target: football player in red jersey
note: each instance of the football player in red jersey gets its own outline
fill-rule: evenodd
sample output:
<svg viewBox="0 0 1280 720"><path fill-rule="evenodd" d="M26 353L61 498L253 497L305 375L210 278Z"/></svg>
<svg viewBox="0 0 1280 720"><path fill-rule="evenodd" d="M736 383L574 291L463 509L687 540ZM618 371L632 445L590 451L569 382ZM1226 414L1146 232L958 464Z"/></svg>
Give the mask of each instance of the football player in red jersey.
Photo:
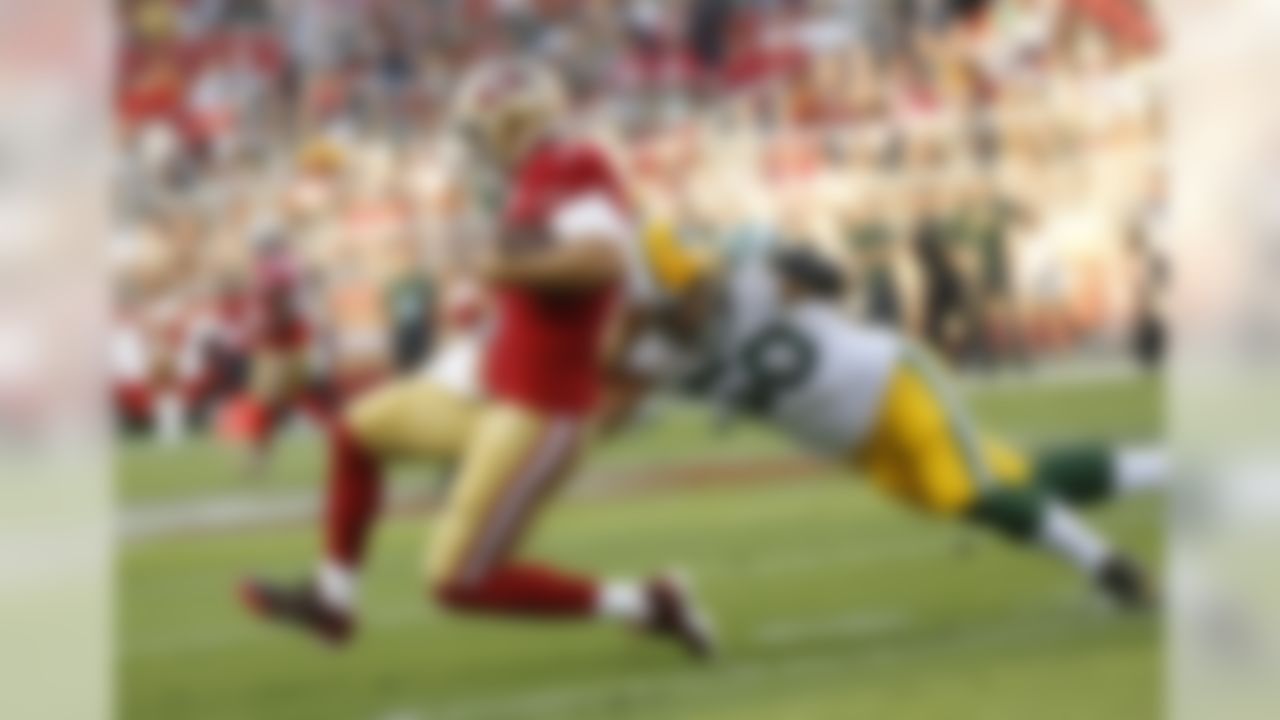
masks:
<svg viewBox="0 0 1280 720"><path fill-rule="evenodd" d="M493 323L483 350L481 396L470 396L427 376L394 382L364 397L332 428L330 483L326 524L327 556L314 579L296 588L251 580L241 588L250 607L265 617L302 626L329 640L342 641L352 632L358 574L381 495L383 461L402 459L447 459L457 468L450 494L436 525L426 561L431 593L443 606L454 611L538 618L611 618L677 641L697 657L711 652L711 635L686 586L673 576L661 575L647 581L602 581L521 557L520 547L539 509L571 472L589 439L589 423L600 384L606 337L628 290L628 278L638 256L632 214L612 165L599 149L566 133L558 121L565 99L555 75L528 63L500 60L484 64L464 80L458 95L457 120L474 154L484 159L472 172L490 171L486 196L497 220L494 246L479 271L492 297Z"/></svg>
<svg viewBox="0 0 1280 720"><path fill-rule="evenodd" d="M186 338L187 352L195 369L187 383L186 394L191 416L198 425L204 425L224 403L239 396L247 382L249 359L249 301L246 284L240 276L232 273L221 273L201 302Z"/></svg>
<svg viewBox="0 0 1280 720"><path fill-rule="evenodd" d="M281 227L257 228L253 237L254 253L247 317L251 352L248 383L248 427L249 453L246 471L249 476L258 476L265 470L276 435L290 411L300 407L322 421L327 417L328 405L313 380L311 366L311 332L305 307L302 270L289 248Z"/></svg>

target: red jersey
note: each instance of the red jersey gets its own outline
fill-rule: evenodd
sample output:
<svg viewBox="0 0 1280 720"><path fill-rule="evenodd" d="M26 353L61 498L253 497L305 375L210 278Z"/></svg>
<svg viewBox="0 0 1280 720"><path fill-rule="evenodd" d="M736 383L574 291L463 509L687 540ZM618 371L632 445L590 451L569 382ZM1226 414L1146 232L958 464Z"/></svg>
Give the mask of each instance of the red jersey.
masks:
<svg viewBox="0 0 1280 720"><path fill-rule="evenodd" d="M484 381L491 395L543 412L582 415L592 410L599 387L604 340L622 282L581 290L549 290L504 283L494 288L496 327L485 352ZM570 241L574 216L605 214L626 224L629 212L616 172L598 147L566 141L549 141L534 149L516 170L502 213L503 237L509 240L507 252L536 252L542 244Z"/></svg>
<svg viewBox="0 0 1280 720"><path fill-rule="evenodd" d="M217 299L212 310L212 335L219 346L228 351L243 352L250 348L251 310L248 298L242 295L227 294Z"/></svg>
<svg viewBox="0 0 1280 720"><path fill-rule="evenodd" d="M301 271L285 254L275 253L259 259L256 264L253 291L253 333L253 344L260 349L285 350L296 350L305 345L308 337L308 330L302 306Z"/></svg>

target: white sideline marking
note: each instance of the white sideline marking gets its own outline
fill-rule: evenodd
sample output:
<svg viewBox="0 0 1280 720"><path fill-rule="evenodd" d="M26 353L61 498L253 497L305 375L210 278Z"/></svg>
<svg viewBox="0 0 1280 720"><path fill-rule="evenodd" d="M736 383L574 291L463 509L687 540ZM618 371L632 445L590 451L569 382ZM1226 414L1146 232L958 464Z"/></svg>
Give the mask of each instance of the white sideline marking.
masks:
<svg viewBox="0 0 1280 720"><path fill-rule="evenodd" d="M703 569L698 574L704 576L729 576L734 577L751 576L768 577L801 573L822 570L837 566L845 569L882 563L887 560L896 560L932 554L947 555L947 546L934 537L870 545L862 543L853 543L833 548L794 550L761 555L748 561L717 561L715 566Z"/></svg>
<svg viewBox="0 0 1280 720"><path fill-rule="evenodd" d="M583 711L622 704L641 703L648 698L659 697L666 703L674 699L691 700L703 695L729 694L739 688L750 689L763 684L785 682L785 676L812 678L828 675L857 678L855 670L873 667L888 668L906 665L922 655L934 656L993 649L1030 640L1042 642L1079 630L1070 624L1044 622L1044 612L1038 609L999 627L981 627L945 636L924 647L883 647L872 649L849 647L836 652L801 655L783 659L751 660L710 668L709 673L669 671L641 674L610 684L583 684L510 695L503 698L455 702L431 710L422 716L434 720L478 720L482 718L503 718L572 717Z"/></svg>
<svg viewBox="0 0 1280 720"><path fill-rule="evenodd" d="M792 645L819 639L835 637L851 638L872 636L902 629L911 624L910 618L902 613L890 611L867 612L861 611L831 618L818 619L808 618L769 622L757 628L752 637L757 644L769 646Z"/></svg>
<svg viewBox="0 0 1280 720"><path fill-rule="evenodd" d="M1128 361L1103 360L1091 362L1081 362L1064 365L1034 365L1024 370L1005 368L992 374L972 373L962 373L954 376L959 386L967 392L995 390L1056 388L1088 383L1134 380L1144 377L1145 372Z"/></svg>

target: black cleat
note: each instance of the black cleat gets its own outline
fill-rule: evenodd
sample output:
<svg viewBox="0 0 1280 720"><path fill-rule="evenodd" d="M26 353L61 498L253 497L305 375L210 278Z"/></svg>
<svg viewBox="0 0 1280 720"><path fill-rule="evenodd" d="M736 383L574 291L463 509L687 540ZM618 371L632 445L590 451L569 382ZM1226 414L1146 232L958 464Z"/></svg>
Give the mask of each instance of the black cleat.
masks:
<svg viewBox="0 0 1280 720"><path fill-rule="evenodd" d="M1099 588L1120 608L1127 611L1147 611L1155 609L1158 603L1156 593L1152 587L1145 571L1134 561L1123 555L1115 555L1102 566L1096 578Z"/></svg>
<svg viewBox="0 0 1280 720"><path fill-rule="evenodd" d="M238 589L240 600L252 614L269 621L299 628L328 644L337 646L345 644L354 633L354 624L349 614L329 608L321 600L312 583L307 582L291 586L286 586L252 578L242 582Z"/></svg>
<svg viewBox="0 0 1280 720"><path fill-rule="evenodd" d="M651 615L642 629L654 635L663 636L676 641L692 656L701 660L708 660L714 656L716 649L715 633L710 619L698 605L687 580L676 574L664 574L649 580L647 587Z"/></svg>

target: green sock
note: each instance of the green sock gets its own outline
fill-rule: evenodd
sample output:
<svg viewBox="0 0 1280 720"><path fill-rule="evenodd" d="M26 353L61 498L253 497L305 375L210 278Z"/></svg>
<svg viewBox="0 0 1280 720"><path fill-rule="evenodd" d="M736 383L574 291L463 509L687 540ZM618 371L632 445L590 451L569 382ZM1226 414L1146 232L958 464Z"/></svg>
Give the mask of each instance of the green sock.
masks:
<svg viewBox="0 0 1280 720"><path fill-rule="evenodd" d="M970 511L969 518L1017 543L1037 546L1065 560L1092 577L1113 554L1107 540L1086 524L1065 505L1035 487L990 490L981 496Z"/></svg>
<svg viewBox="0 0 1280 720"><path fill-rule="evenodd" d="M1045 492L1076 506L1088 506L1110 499L1115 493L1115 481L1111 451L1107 446L1091 444L1055 450L1043 453L1037 458L1035 470L1035 484Z"/></svg>
<svg viewBox="0 0 1280 720"><path fill-rule="evenodd" d="M1027 542L1038 536L1043 519L1045 507L1044 499L1035 487L1026 488L1003 488L986 491L978 499L967 515L973 521L992 529L1014 541Z"/></svg>

